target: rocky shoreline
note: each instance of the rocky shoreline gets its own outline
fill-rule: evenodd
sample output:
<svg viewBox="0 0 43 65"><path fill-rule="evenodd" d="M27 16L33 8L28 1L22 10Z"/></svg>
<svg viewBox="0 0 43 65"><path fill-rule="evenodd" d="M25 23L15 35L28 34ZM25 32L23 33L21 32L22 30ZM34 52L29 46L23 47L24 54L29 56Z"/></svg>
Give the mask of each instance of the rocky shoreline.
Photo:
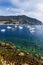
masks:
<svg viewBox="0 0 43 65"><path fill-rule="evenodd" d="M0 43L0 47L1 45L0 50L0 62L2 62L2 64L0 64L1 65L43 65L43 56L42 56L39 54L33 54L29 52L25 51L20 51L19 48L18 49L15 45L11 44Z"/></svg>

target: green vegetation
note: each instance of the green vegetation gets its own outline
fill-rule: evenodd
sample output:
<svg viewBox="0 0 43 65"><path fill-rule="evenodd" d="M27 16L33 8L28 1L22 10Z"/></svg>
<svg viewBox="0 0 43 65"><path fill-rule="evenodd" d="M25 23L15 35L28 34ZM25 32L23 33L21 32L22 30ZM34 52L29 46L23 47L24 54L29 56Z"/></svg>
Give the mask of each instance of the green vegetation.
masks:
<svg viewBox="0 0 43 65"><path fill-rule="evenodd" d="M30 17L24 16L26 15L23 15L19 16L0 16L0 22L7 21L3 24L24 24L37 25L41 25L42 24L41 21L38 20Z"/></svg>
<svg viewBox="0 0 43 65"><path fill-rule="evenodd" d="M0 60L0 65L3 65L1 61Z"/></svg>

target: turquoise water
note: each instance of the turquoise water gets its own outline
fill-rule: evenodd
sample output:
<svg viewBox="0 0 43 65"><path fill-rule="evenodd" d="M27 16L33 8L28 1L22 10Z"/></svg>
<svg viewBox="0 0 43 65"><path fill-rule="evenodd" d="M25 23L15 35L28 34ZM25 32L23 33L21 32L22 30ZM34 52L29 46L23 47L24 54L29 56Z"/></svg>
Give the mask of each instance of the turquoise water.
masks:
<svg viewBox="0 0 43 65"><path fill-rule="evenodd" d="M42 53L43 55L43 25L0 25L0 42L4 41L4 42L16 44L15 45L21 49L19 50L25 50L29 51L33 53L33 52L36 53Z"/></svg>

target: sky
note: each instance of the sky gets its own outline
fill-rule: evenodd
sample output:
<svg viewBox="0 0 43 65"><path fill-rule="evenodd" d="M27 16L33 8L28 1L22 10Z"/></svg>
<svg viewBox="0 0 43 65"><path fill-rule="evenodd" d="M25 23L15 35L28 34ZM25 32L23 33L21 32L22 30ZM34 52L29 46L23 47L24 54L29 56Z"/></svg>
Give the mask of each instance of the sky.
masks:
<svg viewBox="0 0 43 65"><path fill-rule="evenodd" d="M4 16L15 15L25 15L29 17L35 18L43 22L43 0L0 0L0 16Z"/></svg>

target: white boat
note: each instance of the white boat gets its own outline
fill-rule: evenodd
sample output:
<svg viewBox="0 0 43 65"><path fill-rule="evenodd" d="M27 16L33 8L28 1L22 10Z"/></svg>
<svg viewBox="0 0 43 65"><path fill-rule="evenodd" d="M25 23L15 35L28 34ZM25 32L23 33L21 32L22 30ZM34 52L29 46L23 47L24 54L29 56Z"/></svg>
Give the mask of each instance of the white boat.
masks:
<svg viewBox="0 0 43 65"><path fill-rule="evenodd" d="M11 29L13 27L7 26L7 29Z"/></svg>
<svg viewBox="0 0 43 65"><path fill-rule="evenodd" d="M1 32L5 32L7 30L5 29L1 29Z"/></svg>
<svg viewBox="0 0 43 65"><path fill-rule="evenodd" d="M29 29L31 33L34 33L35 32L35 28L31 28L31 26Z"/></svg>
<svg viewBox="0 0 43 65"><path fill-rule="evenodd" d="M19 29L23 29L23 27L21 26L19 26Z"/></svg>

